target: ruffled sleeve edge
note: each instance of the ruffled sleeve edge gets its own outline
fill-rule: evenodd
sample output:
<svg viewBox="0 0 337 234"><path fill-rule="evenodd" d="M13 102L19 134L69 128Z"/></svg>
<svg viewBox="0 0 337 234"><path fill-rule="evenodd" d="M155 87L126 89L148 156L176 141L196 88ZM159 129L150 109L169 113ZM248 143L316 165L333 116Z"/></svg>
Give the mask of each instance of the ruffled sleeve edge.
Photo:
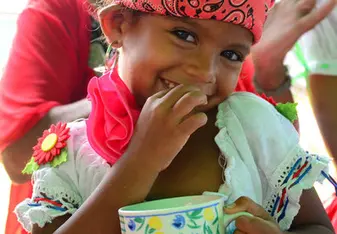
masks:
<svg viewBox="0 0 337 234"><path fill-rule="evenodd" d="M270 183L271 191L268 192L267 198L264 202L263 206L280 225L281 230L288 230L292 224L293 220L300 210L300 205L299 203L303 190L312 188L315 182L319 182L322 183L325 178L322 174L323 170L328 175L328 167L330 160L326 157L310 154L298 146L296 146L271 177Z"/></svg>
<svg viewBox="0 0 337 234"><path fill-rule="evenodd" d="M39 206L35 207L31 207L29 204L31 203L31 199L26 199L18 205L15 209L14 212L17 216L18 217L18 221L27 232L31 233L34 224L36 224L41 228L42 228L48 223L52 223L53 219L63 216L67 214L74 214L77 209L76 208L72 208L65 211L58 211L56 210L54 211L48 208Z"/></svg>

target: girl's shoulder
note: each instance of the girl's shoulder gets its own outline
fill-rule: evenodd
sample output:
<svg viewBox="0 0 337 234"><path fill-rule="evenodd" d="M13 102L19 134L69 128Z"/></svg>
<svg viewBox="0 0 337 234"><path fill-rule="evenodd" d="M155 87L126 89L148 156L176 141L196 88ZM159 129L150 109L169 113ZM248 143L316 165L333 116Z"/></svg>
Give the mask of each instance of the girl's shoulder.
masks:
<svg viewBox="0 0 337 234"><path fill-rule="evenodd" d="M83 119L68 123L59 123L55 125L51 125L49 129L44 131L42 136L38 140L37 144L33 148L34 152L32 158L22 173L33 174L33 181L39 178L51 175L58 175L62 174L62 178L66 181L71 183L76 187L83 198L86 199L99 183L110 166L107 162L94 151L90 145L87 137L86 126L86 121Z"/></svg>
<svg viewBox="0 0 337 234"><path fill-rule="evenodd" d="M53 125L47 130L45 130L34 148L34 152L32 158L22 173L32 173L33 190L32 197L23 201L16 207L15 211L19 221L27 231L31 231L33 225L37 224L41 227L50 222L54 218L68 214L73 214L84 202L99 184L110 167L107 162L96 153L91 147L88 141L86 131L86 123L84 119L70 123L60 123Z"/></svg>

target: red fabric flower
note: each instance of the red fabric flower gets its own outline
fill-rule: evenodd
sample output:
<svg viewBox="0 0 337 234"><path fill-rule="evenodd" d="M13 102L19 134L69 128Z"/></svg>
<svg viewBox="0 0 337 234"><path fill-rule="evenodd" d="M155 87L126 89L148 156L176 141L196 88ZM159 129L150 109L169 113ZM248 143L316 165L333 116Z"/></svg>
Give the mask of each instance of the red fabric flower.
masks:
<svg viewBox="0 0 337 234"><path fill-rule="evenodd" d="M140 112L140 108L138 108L134 97L121 79L120 79L116 69L115 69L99 78L95 77L90 80L88 87L88 97L92 104L92 110L87 121L87 132L89 143L94 150L111 165L115 163L125 151L133 134L135 125L138 119Z"/></svg>
<svg viewBox="0 0 337 234"><path fill-rule="evenodd" d="M272 97L268 97L263 93L259 95L259 96L270 103L274 106L278 105L277 104Z"/></svg>
<svg viewBox="0 0 337 234"><path fill-rule="evenodd" d="M69 132L69 128L67 128L67 124L63 122L63 124L59 122L57 125L51 125L50 129L43 132L43 136L38 139L38 143L33 147L34 152L33 153L33 157L35 162L40 165L45 164L52 161L54 157L59 155L60 154L62 149L66 146L66 140L70 137Z"/></svg>

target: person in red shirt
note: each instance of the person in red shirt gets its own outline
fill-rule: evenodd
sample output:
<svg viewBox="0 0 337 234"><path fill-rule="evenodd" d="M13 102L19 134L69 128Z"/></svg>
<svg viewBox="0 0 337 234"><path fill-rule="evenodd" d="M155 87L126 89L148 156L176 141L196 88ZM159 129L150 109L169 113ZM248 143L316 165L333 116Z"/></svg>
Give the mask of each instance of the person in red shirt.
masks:
<svg viewBox="0 0 337 234"><path fill-rule="evenodd" d="M51 124L60 121L68 122L80 118L87 117L91 109L91 105L86 99L88 80L95 75L94 71L88 66L90 45L92 35L90 14L85 0L30 0L27 6L20 15L17 22L17 33L15 37L7 65L0 83L0 150L2 157L2 161L9 176L14 183L24 183L20 185L13 184L11 188L10 201L6 233L23 233L22 229L13 213L14 208L22 199L31 195L30 177L22 175L21 171L31 155L26 152L32 152L31 148L35 144L37 136Z"/></svg>

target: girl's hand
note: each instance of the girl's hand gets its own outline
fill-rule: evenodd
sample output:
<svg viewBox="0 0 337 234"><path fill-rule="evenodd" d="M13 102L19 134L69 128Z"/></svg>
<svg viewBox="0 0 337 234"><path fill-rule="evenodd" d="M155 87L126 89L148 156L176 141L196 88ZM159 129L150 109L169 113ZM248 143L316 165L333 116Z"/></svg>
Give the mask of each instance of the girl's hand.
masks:
<svg viewBox="0 0 337 234"><path fill-rule="evenodd" d="M242 216L236 219L236 224L237 230L233 233L236 234L281 234L283 233L280 229L278 224L275 221L261 206L257 204L248 197L241 197L235 202L234 206L230 207L224 208L225 213L231 214L239 212L246 212L251 213L254 217Z"/></svg>
<svg viewBox="0 0 337 234"><path fill-rule="evenodd" d="M142 165L159 172L167 168L189 139L190 135L207 123L207 117L205 113L197 112L194 110L198 106L207 104L207 96L201 92L198 88L190 86L180 85L170 90L162 91L148 98L143 108L137 123L135 131L128 148L128 154L141 158L140 161Z"/></svg>

